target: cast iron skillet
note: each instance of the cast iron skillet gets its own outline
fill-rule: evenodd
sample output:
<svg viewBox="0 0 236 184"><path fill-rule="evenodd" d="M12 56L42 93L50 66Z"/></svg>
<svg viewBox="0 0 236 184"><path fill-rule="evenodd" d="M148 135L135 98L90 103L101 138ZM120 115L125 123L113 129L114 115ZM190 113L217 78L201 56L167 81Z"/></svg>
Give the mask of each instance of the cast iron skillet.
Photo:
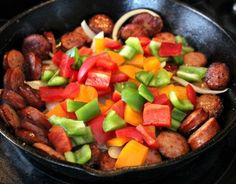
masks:
<svg viewBox="0 0 236 184"><path fill-rule="evenodd" d="M115 22L118 18L124 13L132 9L142 8L146 8L154 10L160 14L164 20L165 26L165 30L185 36L191 45L200 51L206 54L210 61L221 61L226 63L231 69L231 79L236 78L236 70L232 70L236 67L236 45L233 41L223 29L211 20L200 13L182 4L169 0L124 0L120 1L116 0L88 0L84 1L66 0L68 1L60 0L56 1L52 0L27 11L13 19L3 26L0 30L0 56L3 57L4 52L12 48L20 49L23 38L27 35L34 33L41 33L44 31L53 31L57 37L79 25L82 20L88 18L97 13L105 13L111 16ZM202 156L203 152L220 149L223 139L235 125L236 113L234 108L236 103L235 86L231 80L229 91L221 96L225 102L225 110L219 121L222 128L221 132L207 145L201 149L197 150L177 159L163 162L162 164L145 167L132 168L108 172L99 171L73 164L69 164L63 161L59 161L39 153L33 148L25 144L19 140L12 134L10 129L6 127L2 120L0 124L0 130L3 135L36 162L46 170L54 171L65 176L90 181L100 181L104 182L108 180L117 181L143 181L147 179L158 177L164 177L169 173L178 171L178 169L185 167L187 168L195 158ZM4 72L1 65L1 79L2 81Z"/></svg>

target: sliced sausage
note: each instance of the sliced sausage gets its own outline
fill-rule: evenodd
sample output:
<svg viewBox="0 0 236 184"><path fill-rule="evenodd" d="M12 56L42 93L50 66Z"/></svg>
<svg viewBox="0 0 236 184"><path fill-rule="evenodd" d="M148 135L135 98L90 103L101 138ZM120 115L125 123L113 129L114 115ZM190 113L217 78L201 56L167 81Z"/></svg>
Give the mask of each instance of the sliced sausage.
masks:
<svg viewBox="0 0 236 184"><path fill-rule="evenodd" d="M184 64L190 66L202 67L206 66L207 62L207 58L206 57L203 53L199 52L190 52L184 55Z"/></svg>
<svg viewBox="0 0 236 184"><path fill-rule="evenodd" d="M26 120L22 120L24 121L21 121L21 125L20 127L26 130L31 131L36 134L46 137L47 137L48 131L39 127L35 125L35 122L34 124Z"/></svg>
<svg viewBox="0 0 236 184"><path fill-rule="evenodd" d="M41 99L39 94L37 90L34 89L30 86L26 84L25 84L19 87L19 94L26 100L29 105L37 108L41 108L44 104L44 103Z"/></svg>
<svg viewBox="0 0 236 184"><path fill-rule="evenodd" d="M48 139L43 136L36 134L31 131L20 129L16 129L15 131L15 135L24 141L30 144L32 144L38 142L46 144L48 144Z"/></svg>
<svg viewBox="0 0 236 184"><path fill-rule="evenodd" d="M42 62L40 58L34 53L32 52L30 52L25 55L25 61L27 64L29 70L28 73L29 75L27 77L28 80L39 80L41 76L42 70Z"/></svg>
<svg viewBox="0 0 236 184"><path fill-rule="evenodd" d="M2 97L3 101L9 104L10 105L15 109L21 109L25 107L26 105L23 97L17 93L11 90L9 90L5 89L3 92Z"/></svg>
<svg viewBox="0 0 236 184"><path fill-rule="evenodd" d="M49 123L47 118L45 114L41 112L37 109L33 107L29 106L25 108L20 111L20 115L25 119L29 119L32 123L36 123L34 124L39 127L47 130L51 128L51 124Z"/></svg>
<svg viewBox="0 0 236 184"><path fill-rule="evenodd" d="M210 115L208 116L210 117L218 117L223 110L223 103L220 97L216 95L206 94L205 95L201 95L201 96L197 98L196 108L201 108Z"/></svg>
<svg viewBox="0 0 236 184"><path fill-rule="evenodd" d="M219 132L220 128L219 124L218 123L214 117L212 117L206 122L198 129L189 137L188 142L193 150L195 150L201 147L206 144Z"/></svg>
<svg viewBox="0 0 236 184"><path fill-rule="evenodd" d="M161 31L163 27L163 22L161 18L161 17L150 15L152 14L146 13L141 13L135 16L134 16L131 22L131 23L136 24L142 25L146 32L147 32L149 37L152 37Z"/></svg>
<svg viewBox="0 0 236 184"><path fill-rule="evenodd" d="M94 168L98 168L99 166L100 159L102 155L102 151L98 148L97 144L91 144L90 147L92 155L92 157L88 164L89 166Z"/></svg>
<svg viewBox="0 0 236 184"><path fill-rule="evenodd" d="M124 40L128 39L130 37L137 37L146 36L147 38L148 34L145 30L144 30L142 25L136 24L127 24L121 28L119 33L121 38Z"/></svg>
<svg viewBox="0 0 236 184"><path fill-rule="evenodd" d="M75 32L81 35L86 41L86 43L91 43L92 41L86 34L80 25L79 27L75 28L74 32Z"/></svg>
<svg viewBox="0 0 236 184"><path fill-rule="evenodd" d="M226 88L228 84L230 79L230 75L228 66L224 63L215 62L210 65L208 69L205 77L205 81L209 87L210 88L216 90L218 90Z"/></svg>
<svg viewBox="0 0 236 184"><path fill-rule="evenodd" d="M189 115L185 118L180 127L181 132L185 133L189 133L200 126L202 124L208 119L208 113L206 112L201 108L194 110L190 115Z"/></svg>
<svg viewBox="0 0 236 184"><path fill-rule="evenodd" d="M189 147L187 142L185 138L180 134L176 132L167 131L163 131L158 135L157 139L159 146L159 150L162 155L167 158L171 159L176 158L183 155L187 154L189 151Z"/></svg>
<svg viewBox="0 0 236 184"><path fill-rule="evenodd" d="M53 33L51 32L44 32L43 34L50 44L51 45L51 49L52 53L55 53L56 51L56 41Z"/></svg>
<svg viewBox="0 0 236 184"><path fill-rule="evenodd" d="M162 162L162 159L160 153L156 150L151 150L149 149L145 163L145 164L149 165L150 164L156 164Z"/></svg>
<svg viewBox="0 0 236 184"><path fill-rule="evenodd" d="M61 43L63 48L67 50L72 49L70 48L76 47L80 48L81 47L86 43L86 39L79 33L75 32L71 32L64 34L61 38Z"/></svg>
<svg viewBox="0 0 236 184"><path fill-rule="evenodd" d="M98 33L102 31L107 35L111 34L113 29L114 24L111 18L108 16L104 14L98 14L90 18L89 23L89 27L96 33Z"/></svg>
<svg viewBox="0 0 236 184"><path fill-rule="evenodd" d="M157 34L156 34L154 38L152 39L155 41L160 42L164 42L175 43L175 37L172 33L166 32L162 32Z"/></svg>
<svg viewBox="0 0 236 184"><path fill-rule="evenodd" d="M108 154L107 152L103 153L102 154L100 160L100 169L106 171L113 170L115 169L115 165L116 159L111 158Z"/></svg>
<svg viewBox="0 0 236 184"><path fill-rule="evenodd" d="M11 50L5 53L3 63L3 65L5 69L18 67L22 68L24 63L24 57L22 53L19 51L14 49L12 50Z"/></svg>
<svg viewBox="0 0 236 184"><path fill-rule="evenodd" d="M20 67L15 67L17 68L9 68L5 74L4 77L4 87L7 89L14 90L12 91L17 91L19 87L23 85L24 84L25 76Z"/></svg>
<svg viewBox="0 0 236 184"><path fill-rule="evenodd" d="M47 39L43 36L39 34L31 34L25 38L23 42L22 49L23 53L26 54L30 52L32 52L36 54L36 55L42 59L44 59L48 58L48 55L51 49L51 46Z"/></svg>
<svg viewBox="0 0 236 184"><path fill-rule="evenodd" d="M20 127L20 120L15 110L9 105L5 103L3 103L0 107L0 115L3 120L9 125L14 128L16 128Z"/></svg>

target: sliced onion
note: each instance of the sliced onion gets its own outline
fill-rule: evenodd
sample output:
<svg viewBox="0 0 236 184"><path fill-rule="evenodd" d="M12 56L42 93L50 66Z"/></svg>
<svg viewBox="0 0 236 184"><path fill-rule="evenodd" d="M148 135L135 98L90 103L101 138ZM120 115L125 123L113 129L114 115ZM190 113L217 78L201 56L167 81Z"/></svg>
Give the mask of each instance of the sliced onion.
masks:
<svg viewBox="0 0 236 184"><path fill-rule="evenodd" d="M122 25L131 17L138 14L143 13L148 13L154 16L161 17L158 14L153 11L146 9L135 9L137 10L133 10L126 13L118 19L119 20L115 23L112 34L112 38L113 40L117 40L118 38L117 39L118 32Z"/></svg>
<svg viewBox="0 0 236 184"><path fill-rule="evenodd" d="M166 65L166 61L162 62L161 63L160 65L163 69Z"/></svg>
<svg viewBox="0 0 236 184"><path fill-rule="evenodd" d="M81 26L86 35L91 39L93 39L94 38L96 34L92 31L84 19L81 23Z"/></svg>
<svg viewBox="0 0 236 184"><path fill-rule="evenodd" d="M100 32L96 35L94 36L91 46L91 50L92 48L93 52L95 52L95 48L96 48L95 44L95 40L96 38L100 38L100 39L104 38L104 32L102 32L104 31Z"/></svg>
<svg viewBox="0 0 236 184"><path fill-rule="evenodd" d="M59 104L59 102L52 102L50 103L46 103L45 105L47 110L49 111Z"/></svg>
<svg viewBox="0 0 236 184"><path fill-rule="evenodd" d="M189 83L197 93L202 94L220 94L225 92L229 89L227 88L223 90L213 90L201 88L190 83L185 80L175 76L171 78L173 79L173 80L180 84L184 86L187 86Z"/></svg>
<svg viewBox="0 0 236 184"><path fill-rule="evenodd" d="M36 81L25 81L24 83L28 84L28 85L34 89L38 89L37 90L41 87L45 86L47 85L43 82L39 80L34 80Z"/></svg>
<svg viewBox="0 0 236 184"><path fill-rule="evenodd" d="M109 156L112 158L117 159L122 149L122 147L111 146L113 147L109 147L108 152Z"/></svg>

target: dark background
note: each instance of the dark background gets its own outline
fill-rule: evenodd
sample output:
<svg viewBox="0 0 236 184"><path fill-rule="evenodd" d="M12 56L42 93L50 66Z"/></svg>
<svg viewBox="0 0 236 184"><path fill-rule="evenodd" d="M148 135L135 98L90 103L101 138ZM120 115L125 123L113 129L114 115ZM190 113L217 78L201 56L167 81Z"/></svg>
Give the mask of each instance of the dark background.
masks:
<svg viewBox="0 0 236 184"><path fill-rule="evenodd" d="M33 165L24 154L23 154L4 138L0 135L0 184L44 184L48 183L52 184L73 183L78 183L78 181L69 180L65 180L54 173L49 172L45 173ZM202 168L196 168L199 166L194 166L189 170L188 176L193 178L194 183L211 184L211 183L218 184L236 184L236 128L224 139L226 143L221 152L213 156L212 161L204 161L206 165L210 165L210 167ZM215 20L218 24L222 25L231 36L236 40L236 10L233 12L233 3L236 3L236 0L185 0L181 1L195 8ZM11 18L27 9L28 9L47 0L0 0L0 23L2 24ZM179 173L169 173L174 179L168 178L165 184L176 183L187 184L189 180L187 180L185 173L177 174Z"/></svg>

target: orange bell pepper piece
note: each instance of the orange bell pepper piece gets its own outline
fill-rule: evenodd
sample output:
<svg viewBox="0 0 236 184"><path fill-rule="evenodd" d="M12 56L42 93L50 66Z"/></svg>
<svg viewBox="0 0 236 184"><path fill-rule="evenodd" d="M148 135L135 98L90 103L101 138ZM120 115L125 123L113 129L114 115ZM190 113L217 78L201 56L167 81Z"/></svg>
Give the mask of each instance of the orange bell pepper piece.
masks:
<svg viewBox="0 0 236 184"><path fill-rule="evenodd" d="M144 56L141 54L136 54L132 59L126 62L127 64L137 66L135 67L143 68Z"/></svg>
<svg viewBox="0 0 236 184"><path fill-rule="evenodd" d="M130 65L123 65L119 67L119 70L124 73L128 76L133 79L135 79L135 74L140 71L141 71L141 69L137 67Z"/></svg>
<svg viewBox="0 0 236 184"><path fill-rule="evenodd" d="M108 140L106 144L109 146L114 146L121 147L122 146L130 140L129 138L123 137L114 137L116 138L111 138L113 139Z"/></svg>
<svg viewBox="0 0 236 184"><path fill-rule="evenodd" d="M108 111L112 106L114 103L112 100L108 99L106 99L104 103L99 103L99 106L102 113L104 113Z"/></svg>
<svg viewBox="0 0 236 184"><path fill-rule="evenodd" d="M124 63L125 61L125 60L122 56L117 53L113 51L108 51L108 53L112 61L116 63L118 66Z"/></svg>
<svg viewBox="0 0 236 184"><path fill-rule="evenodd" d="M143 123L143 120L142 113L134 111L127 103L125 107L124 118L125 122L126 122L134 126L138 126L139 124Z"/></svg>
<svg viewBox="0 0 236 184"><path fill-rule="evenodd" d="M85 85L81 84L83 85L80 85L80 90L78 96L73 99L76 101L85 102L85 103L89 102L95 98L99 97L98 96L98 94L95 88L90 86Z"/></svg>
<svg viewBox="0 0 236 184"><path fill-rule="evenodd" d="M148 152L148 147L145 146L141 144L134 140L131 140L126 144L120 153L117 160L115 164L115 168L120 168L134 166L139 166L143 165L146 159Z"/></svg>
<svg viewBox="0 0 236 184"><path fill-rule="evenodd" d="M166 94L168 96L170 92L171 91L175 91L178 98L182 100L184 99L188 99L187 97L186 88L181 86L178 86L171 84L169 85L168 85L164 87L158 88L159 94Z"/></svg>
<svg viewBox="0 0 236 184"><path fill-rule="evenodd" d="M46 115L48 118L52 116L53 115L55 115L61 117L66 117L67 113L63 110L60 103L59 102L56 106L46 113Z"/></svg>
<svg viewBox="0 0 236 184"><path fill-rule="evenodd" d="M104 51L105 47L105 39L103 38L95 38L95 53L98 54Z"/></svg>
<svg viewBox="0 0 236 184"><path fill-rule="evenodd" d="M143 63L143 67L145 71L150 71L154 73L156 73L160 68L160 62L156 57L152 56L152 57L145 58Z"/></svg>

